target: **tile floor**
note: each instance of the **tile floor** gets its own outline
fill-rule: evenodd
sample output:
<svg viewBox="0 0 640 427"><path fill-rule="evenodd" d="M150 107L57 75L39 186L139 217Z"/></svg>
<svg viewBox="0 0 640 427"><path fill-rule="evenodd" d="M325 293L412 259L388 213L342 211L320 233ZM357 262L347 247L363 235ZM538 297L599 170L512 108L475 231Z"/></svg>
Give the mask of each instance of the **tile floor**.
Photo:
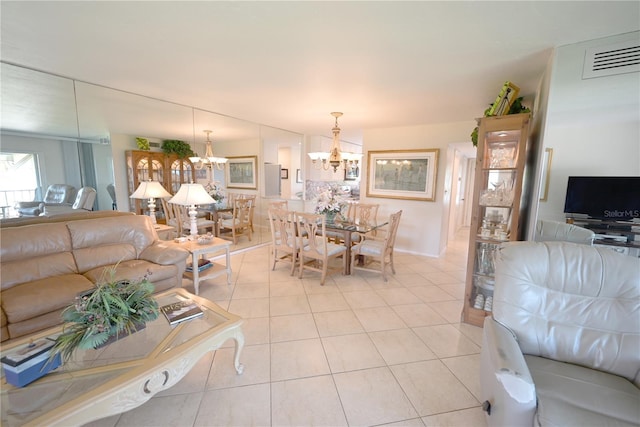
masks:
<svg viewBox="0 0 640 427"><path fill-rule="evenodd" d="M236 375L232 364L233 348L232 343L202 359L190 373L176 386L157 395L144 405L126 413L93 422L92 426L449 426L485 426L479 400L479 355L482 329L460 323L466 264L467 239L464 234L451 243L445 255L439 259L396 253L396 274L385 284L380 275L357 271L351 276L343 276L338 272L328 277L325 286L319 286L319 274L307 272L302 280L289 276L287 263L278 263L275 271L271 271L268 246L232 255L233 285L228 287L223 278L201 283L200 295L245 318L246 345L241 356L245 369L243 375ZM192 284L185 280L184 286L192 291Z"/></svg>

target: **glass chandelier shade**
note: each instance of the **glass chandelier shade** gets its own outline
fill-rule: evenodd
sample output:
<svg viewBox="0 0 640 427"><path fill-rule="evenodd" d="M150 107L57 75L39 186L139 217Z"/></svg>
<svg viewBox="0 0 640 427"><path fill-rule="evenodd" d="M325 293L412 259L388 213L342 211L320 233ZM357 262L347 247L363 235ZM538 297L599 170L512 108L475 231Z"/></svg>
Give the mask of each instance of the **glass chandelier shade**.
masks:
<svg viewBox="0 0 640 427"><path fill-rule="evenodd" d="M332 112L331 114L335 119L335 123L332 129L333 137L331 148L329 152L312 152L308 154L314 166L319 169L323 169L328 170L331 166L335 173L340 166L346 169L351 164L356 166L363 155L359 153L354 153L342 152L340 146L340 129L338 125L338 118L342 116L343 112Z"/></svg>
<svg viewBox="0 0 640 427"><path fill-rule="evenodd" d="M228 160L227 158L214 156L212 147L212 143L210 140L210 136L211 130L203 130L207 134L207 138L205 142L205 156L201 158L197 155L188 159L194 164L195 169L199 170L205 167L215 167L220 170L223 169L224 165Z"/></svg>

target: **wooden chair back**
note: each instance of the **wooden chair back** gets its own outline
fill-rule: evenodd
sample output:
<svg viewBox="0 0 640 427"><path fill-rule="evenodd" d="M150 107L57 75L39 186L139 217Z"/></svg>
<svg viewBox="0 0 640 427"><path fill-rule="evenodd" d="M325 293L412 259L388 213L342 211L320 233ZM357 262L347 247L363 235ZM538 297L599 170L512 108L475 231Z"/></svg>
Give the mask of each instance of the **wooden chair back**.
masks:
<svg viewBox="0 0 640 427"><path fill-rule="evenodd" d="M272 237L272 245L273 265L272 270L274 270L277 262L289 259L291 262L291 275L293 275L298 257L298 241L296 233L295 213L284 209L270 208L268 214Z"/></svg>
<svg viewBox="0 0 640 427"><path fill-rule="evenodd" d="M347 248L343 245L328 242L325 221L325 215L321 215L304 213L296 213L296 232L298 240L300 272L298 278L302 278L304 269L308 269L322 273L321 280L321 285L324 285L328 269L329 260L335 258L342 256L343 260L343 272L345 269L347 260L346 253ZM305 264L305 259L317 260L323 264L321 268L311 266Z"/></svg>
<svg viewBox="0 0 640 427"><path fill-rule="evenodd" d="M250 242L252 238L251 222L250 222L254 199L235 198L233 204L233 210L231 218L227 219L223 218L220 222L220 232L229 231L231 232L234 244L237 244L238 237L246 233Z"/></svg>

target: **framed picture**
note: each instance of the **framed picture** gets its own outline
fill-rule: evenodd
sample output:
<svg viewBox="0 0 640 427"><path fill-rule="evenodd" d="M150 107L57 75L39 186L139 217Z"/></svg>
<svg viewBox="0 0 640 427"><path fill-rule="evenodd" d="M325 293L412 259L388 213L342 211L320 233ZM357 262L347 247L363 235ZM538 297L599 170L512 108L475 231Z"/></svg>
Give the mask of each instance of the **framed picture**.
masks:
<svg viewBox="0 0 640 427"><path fill-rule="evenodd" d="M287 179L289 178L288 173L288 169L282 168L281 171L281 179Z"/></svg>
<svg viewBox="0 0 640 427"><path fill-rule="evenodd" d="M344 173L344 180L347 181L355 181L359 176L359 166L355 165L349 165L345 168Z"/></svg>
<svg viewBox="0 0 640 427"><path fill-rule="evenodd" d="M520 88L507 80L503 86L498 96L492 105L488 113L489 116L498 116L508 114L511 106L517 97L519 92Z"/></svg>
<svg viewBox="0 0 640 427"><path fill-rule="evenodd" d="M226 164L226 172L227 188L252 189L257 189L257 175L256 171L257 161L257 156L248 156L244 157L228 157L228 161Z"/></svg>
<svg viewBox="0 0 640 427"><path fill-rule="evenodd" d="M302 169L296 169L296 183L302 183L301 170Z"/></svg>
<svg viewBox="0 0 640 427"><path fill-rule="evenodd" d="M547 201L548 195L550 178L551 166L553 154L553 148L546 148L543 155L542 166L542 172L541 181L540 194L539 201Z"/></svg>
<svg viewBox="0 0 640 427"><path fill-rule="evenodd" d="M419 149L421 150L373 151L368 151L368 171L366 193L367 197L393 198L410 200L435 201L435 194L439 149Z"/></svg>

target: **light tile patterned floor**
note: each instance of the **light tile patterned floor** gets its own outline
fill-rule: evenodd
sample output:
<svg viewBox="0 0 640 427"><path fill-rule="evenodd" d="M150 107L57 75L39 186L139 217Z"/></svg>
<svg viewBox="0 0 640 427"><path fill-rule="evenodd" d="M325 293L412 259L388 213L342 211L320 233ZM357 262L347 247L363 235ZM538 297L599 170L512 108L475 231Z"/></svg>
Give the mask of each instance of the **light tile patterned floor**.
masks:
<svg viewBox="0 0 640 427"><path fill-rule="evenodd" d="M287 263L278 263L275 271L271 271L268 246L232 255L233 285L228 287L223 279L204 282L200 287L200 295L245 318L246 344L241 359L245 366L244 375L236 375L232 366L233 348L232 343L202 359L179 384L159 394L142 406L126 413L93 422L92 426L481 426L485 423L479 400L479 355L482 329L460 323L466 264L467 239L464 234L450 244L446 254L439 259L396 253L396 274L385 284L380 275L357 271L351 276L330 275L324 287L319 285L319 274L307 272L302 280L290 276ZM183 285L193 292L193 286L186 279Z"/></svg>

